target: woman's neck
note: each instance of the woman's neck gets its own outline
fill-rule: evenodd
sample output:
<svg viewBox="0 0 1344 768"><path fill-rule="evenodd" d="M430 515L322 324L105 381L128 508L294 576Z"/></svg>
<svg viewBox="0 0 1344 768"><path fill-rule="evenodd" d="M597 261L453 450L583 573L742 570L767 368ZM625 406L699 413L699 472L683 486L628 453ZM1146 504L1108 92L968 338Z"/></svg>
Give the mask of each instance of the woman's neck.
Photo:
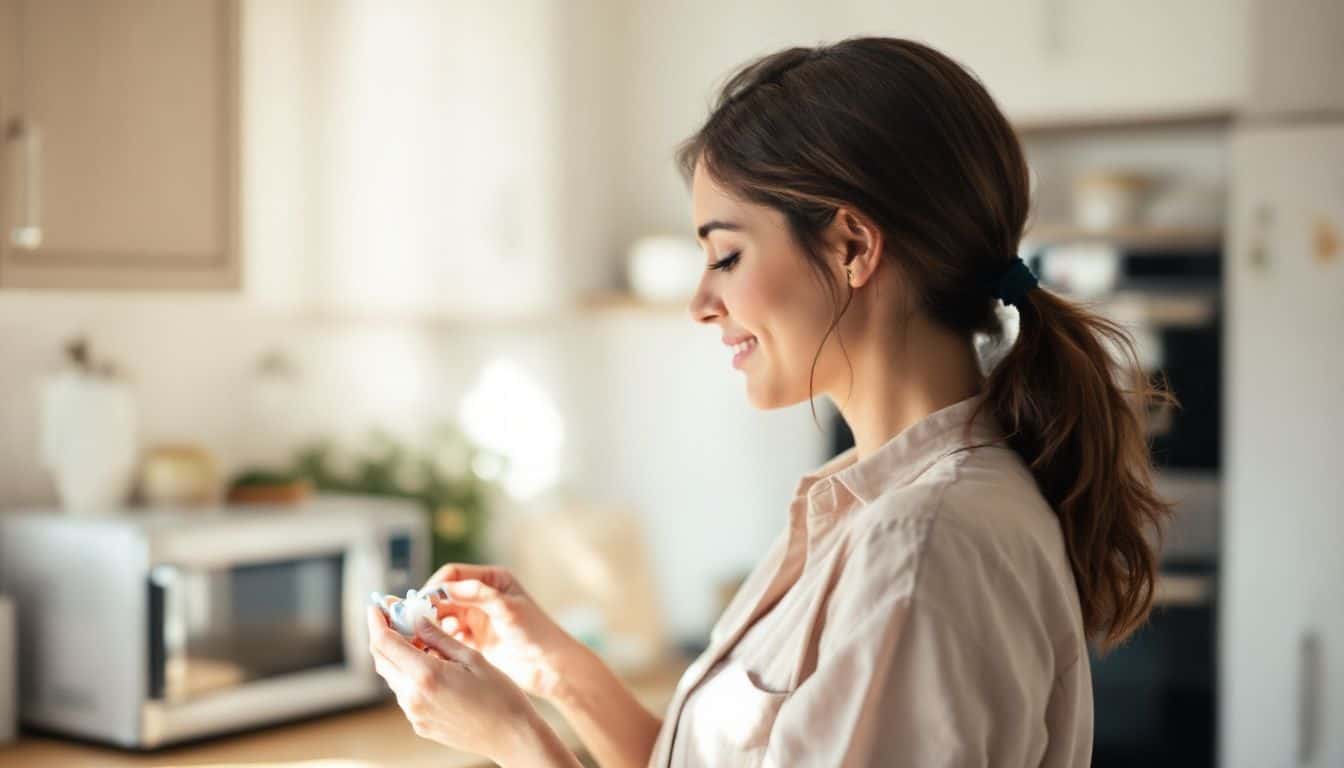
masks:
<svg viewBox="0 0 1344 768"><path fill-rule="evenodd" d="M847 343L853 369L852 391L847 385L847 377L830 394L854 435L859 460L869 456L896 435L930 414L981 392L983 385L975 351L970 341L927 324L912 321L905 326L906 333L899 337L874 338L853 348Z"/></svg>

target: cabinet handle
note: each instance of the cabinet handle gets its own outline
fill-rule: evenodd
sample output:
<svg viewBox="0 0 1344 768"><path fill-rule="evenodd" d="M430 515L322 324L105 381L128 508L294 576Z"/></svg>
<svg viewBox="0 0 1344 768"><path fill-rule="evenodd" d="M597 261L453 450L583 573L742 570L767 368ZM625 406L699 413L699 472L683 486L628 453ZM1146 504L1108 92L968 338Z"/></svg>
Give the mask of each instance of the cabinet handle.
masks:
<svg viewBox="0 0 1344 768"><path fill-rule="evenodd" d="M1298 744L1296 765L1306 766L1314 763L1318 754L1320 737L1321 697L1323 685L1321 678L1324 673L1320 635L1314 631L1309 631L1301 637L1299 656Z"/></svg>
<svg viewBox="0 0 1344 768"><path fill-rule="evenodd" d="M14 248L31 251L40 247L43 237L40 221L40 173L41 139L37 125L15 118L9 124L6 131L6 139L11 143L19 144L22 158L22 166L19 176L22 190L18 197L20 212L17 225L11 230L10 240Z"/></svg>

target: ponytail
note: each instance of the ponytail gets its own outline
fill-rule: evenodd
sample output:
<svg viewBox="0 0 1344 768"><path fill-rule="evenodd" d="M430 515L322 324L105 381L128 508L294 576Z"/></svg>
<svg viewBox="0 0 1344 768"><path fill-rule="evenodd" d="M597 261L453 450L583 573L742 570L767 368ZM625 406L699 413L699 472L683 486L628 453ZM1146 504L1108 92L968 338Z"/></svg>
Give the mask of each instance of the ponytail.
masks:
<svg viewBox="0 0 1344 768"><path fill-rule="evenodd" d="M1106 651L1119 644L1145 621L1150 611L1156 583L1157 555L1148 533L1159 534L1172 505L1157 496L1153 488L1149 445L1146 436L1147 408L1159 404L1175 404L1171 394L1149 382L1138 363L1133 340L1123 327L1043 290L1029 290L1017 301L1020 317L1018 338L989 376L984 404L1005 428L1008 444L1022 456L1059 520L1080 598L1085 631Z"/></svg>

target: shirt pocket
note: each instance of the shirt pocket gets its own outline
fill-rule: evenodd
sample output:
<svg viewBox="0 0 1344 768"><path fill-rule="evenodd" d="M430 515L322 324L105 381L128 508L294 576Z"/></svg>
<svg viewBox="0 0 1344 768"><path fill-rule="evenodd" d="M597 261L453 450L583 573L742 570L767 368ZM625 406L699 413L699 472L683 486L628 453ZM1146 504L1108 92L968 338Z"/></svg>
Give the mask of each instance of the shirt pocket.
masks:
<svg viewBox="0 0 1344 768"><path fill-rule="evenodd" d="M752 673L737 660L729 659L694 694L698 701L695 729L695 751L705 756L729 759L732 764L756 764L763 753L778 713L790 694L763 688Z"/></svg>

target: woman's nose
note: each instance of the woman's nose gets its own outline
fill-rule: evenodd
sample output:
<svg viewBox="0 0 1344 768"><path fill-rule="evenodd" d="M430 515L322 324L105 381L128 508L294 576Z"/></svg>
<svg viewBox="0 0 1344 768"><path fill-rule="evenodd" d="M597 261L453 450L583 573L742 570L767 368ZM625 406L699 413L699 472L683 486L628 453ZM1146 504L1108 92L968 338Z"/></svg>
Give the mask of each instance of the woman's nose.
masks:
<svg viewBox="0 0 1344 768"><path fill-rule="evenodd" d="M689 304L689 311L693 321L701 323L712 323L723 315L722 304L708 287L708 274L700 283Z"/></svg>

